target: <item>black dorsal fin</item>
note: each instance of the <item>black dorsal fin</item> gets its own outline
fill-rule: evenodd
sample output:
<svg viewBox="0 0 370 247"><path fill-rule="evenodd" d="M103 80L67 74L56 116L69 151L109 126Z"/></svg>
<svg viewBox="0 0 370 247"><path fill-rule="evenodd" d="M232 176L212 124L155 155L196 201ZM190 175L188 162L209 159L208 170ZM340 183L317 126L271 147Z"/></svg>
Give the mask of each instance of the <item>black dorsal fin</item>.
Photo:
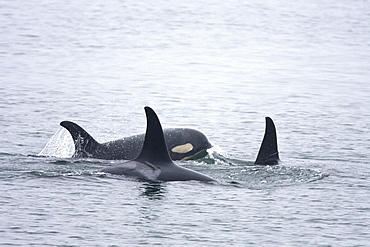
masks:
<svg viewBox="0 0 370 247"><path fill-rule="evenodd" d="M90 157L95 151L97 147L100 144L81 127L78 125L72 122L68 121L63 121L59 124L67 129L70 133L73 139L75 147L75 153L72 157L83 158Z"/></svg>
<svg viewBox="0 0 370 247"><path fill-rule="evenodd" d="M269 117L265 117L266 121L265 134L258 154L256 159L255 164L262 165L274 165L278 164L279 160L279 155L277 141L276 129L273 120Z"/></svg>
<svg viewBox="0 0 370 247"><path fill-rule="evenodd" d="M145 107L145 111L147 120L147 125L145 137L143 146L141 152L135 160L143 163L146 162L157 165L164 165L172 162L172 161L169 155L163 132L160 122L155 112L149 107Z"/></svg>

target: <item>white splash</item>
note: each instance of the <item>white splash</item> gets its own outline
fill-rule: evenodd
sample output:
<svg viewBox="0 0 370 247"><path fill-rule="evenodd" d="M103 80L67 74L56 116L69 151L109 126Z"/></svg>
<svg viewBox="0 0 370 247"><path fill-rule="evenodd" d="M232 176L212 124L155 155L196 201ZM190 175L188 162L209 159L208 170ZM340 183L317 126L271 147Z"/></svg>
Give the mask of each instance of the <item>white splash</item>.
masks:
<svg viewBox="0 0 370 247"><path fill-rule="evenodd" d="M75 148L73 142L73 140L69 132L65 129L61 127L56 131L56 132L51 138L42 150L38 155L41 156L55 157L62 158L70 158L74 154Z"/></svg>

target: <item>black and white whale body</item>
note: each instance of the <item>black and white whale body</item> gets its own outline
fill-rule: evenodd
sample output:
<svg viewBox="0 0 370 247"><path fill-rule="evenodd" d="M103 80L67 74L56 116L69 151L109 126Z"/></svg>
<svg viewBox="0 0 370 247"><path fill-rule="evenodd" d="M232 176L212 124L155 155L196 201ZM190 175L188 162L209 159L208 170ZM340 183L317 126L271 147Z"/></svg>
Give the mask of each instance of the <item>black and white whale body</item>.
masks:
<svg viewBox="0 0 370 247"><path fill-rule="evenodd" d="M73 139L75 146L75 152L73 157L78 158L94 158L112 160L131 160L138 156L142 147L145 134L136 135L117 140L104 143L99 143L92 137L80 126L70 121L64 121L59 123L69 131ZM205 135L198 131L193 129L179 128L172 128L163 130L169 153L172 160L181 160L196 159L204 157L207 153L207 149L212 147ZM266 124L264 137L255 162L256 165L276 165L280 162L278 149L276 129L273 120L266 116Z"/></svg>
<svg viewBox="0 0 370 247"><path fill-rule="evenodd" d="M149 107L145 107L145 111L147 120L147 127L142 148L139 155L134 159L121 164L120 165L108 167L101 170L103 172L112 174L130 176L145 180L156 181L186 181L193 180L209 182L216 181L208 176L179 166L174 164L169 154L161 125L156 113Z"/></svg>
<svg viewBox="0 0 370 247"><path fill-rule="evenodd" d="M265 132L263 140L258 154L255 163L257 165L276 165L280 162L279 155L277 141L277 137L275 125L273 121L270 117L266 117L265 119L266 123Z"/></svg>
<svg viewBox="0 0 370 247"><path fill-rule="evenodd" d="M144 134L136 135L108 142L102 143L97 142L92 136L81 127L75 123L68 121L64 121L59 124L67 129L70 133L73 139L75 147L75 152L73 157L78 158L93 158L111 160L130 160L136 158L139 154L143 144L144 138ZM197 159L206 156L207 152L206 150L212 147L205 135L197 130L185 128L170 128L168 129L164 129L164 135L168 148L168 150L172 160L180 160Z"/></svg>

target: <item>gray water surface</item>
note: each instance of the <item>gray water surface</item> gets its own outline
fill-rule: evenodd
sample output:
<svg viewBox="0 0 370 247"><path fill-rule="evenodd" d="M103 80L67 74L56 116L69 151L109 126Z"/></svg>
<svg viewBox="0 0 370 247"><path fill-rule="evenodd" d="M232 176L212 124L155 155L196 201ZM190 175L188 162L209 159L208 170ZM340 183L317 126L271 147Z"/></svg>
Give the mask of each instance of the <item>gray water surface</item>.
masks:
<svg viewBox="0 0 370 247"><path fill-rule="evenodd" d="M340 1L287 1L280 3L272 1L195 1L177 2L159 1L143 2L117 1L94 2L84 1L4 1L0 6L0 192L0 246L139 246L144 245L185 246L370 246L369 158L370 79L370 3L366 1ZM154 183L98 173L99 169L121 162L89 159L73 159L59 153L68 154L68 137L58 139L62 146L53 157L37 156L54 135L61 131L59 123L64 120L76 121L100 143L144 132L146 124L143 108L150 105L157 113L164 127L190 127L202 131L215 146L207 157L198 161L178 162L178 164L214 177L220 183L180 182ZM265 116L270 116L276 123L282 164L274 167L253 166L263 135Z"/></svg>

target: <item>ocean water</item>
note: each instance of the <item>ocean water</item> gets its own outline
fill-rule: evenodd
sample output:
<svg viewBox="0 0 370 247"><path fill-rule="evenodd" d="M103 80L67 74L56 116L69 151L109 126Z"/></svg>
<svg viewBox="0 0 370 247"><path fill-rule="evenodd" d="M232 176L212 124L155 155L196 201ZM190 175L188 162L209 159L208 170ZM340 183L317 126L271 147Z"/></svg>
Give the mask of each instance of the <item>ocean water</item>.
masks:
<svg viewBox="0 0 370 247"><path fill-rule="evenodd" d="M369 246L370 242L370 178L369 161L370 139L370 69L370 3L366 1L247 1L181 1L107 1L103 2L73 1L3 1L0 7L0 229L0 246L185 246ZM64 120L74 121L84 127L99 143L145 132L146 121L143 106L150 105L157 113L164 127L188 127L202 131L214 145L206 158L196 161L184 161L177 164L205 173L217 179L219 184L207 184L199 182L144 182L125 177L104 175L98 172L103 167L121 163L117 161L69 158L71 140L58 124ZM275 120L282 164L272 167L253 166L263 136L265 115ZM54 155L38 155L51 139Z"/></svg>

